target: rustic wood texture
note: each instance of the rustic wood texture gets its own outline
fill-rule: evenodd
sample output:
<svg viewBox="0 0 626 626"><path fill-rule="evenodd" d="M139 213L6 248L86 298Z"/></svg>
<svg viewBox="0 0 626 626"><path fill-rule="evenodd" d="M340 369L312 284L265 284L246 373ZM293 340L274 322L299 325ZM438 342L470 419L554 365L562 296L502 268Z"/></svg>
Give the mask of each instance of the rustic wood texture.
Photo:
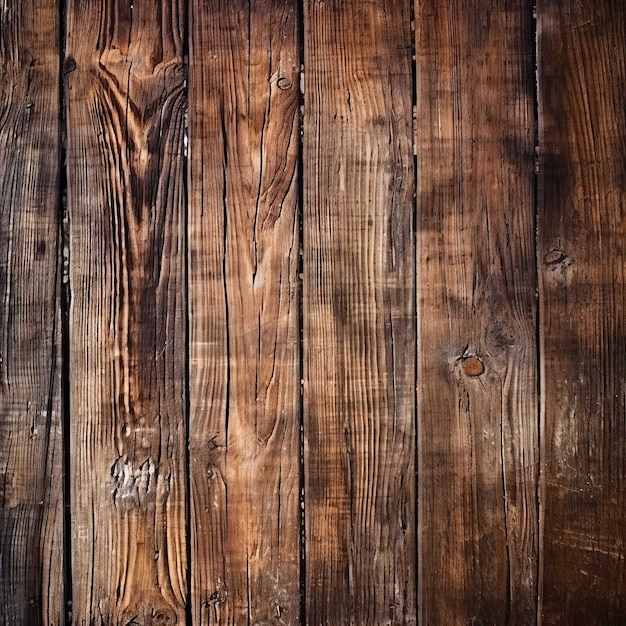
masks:
<svg viewBox="0 0 626 626"><path fill-rule="evenodd" d="M71 485L73 606L73 624L181 624L185 622L186 583L186 412L185 367L186 343L184 141L186 98L183 65L184 25L183 4L177 1L71 0L67 6L67 46L64 64L68 136L67 154L71 307L70 316Z"/></svg>
<svg viewBox="0 0 626 626"><path fill-rule="evenodd" d="M167 624L519 624L626 624L626 55L626 4L620 0L538 0L534 18L531 0L7 0L0 6L0 624L157 626Z"/></svg>
<svg viewBox="0 0 626 626"><path fill-rule="evenodd" d="M416 4L417 134L419 236L418 241L418 367L419 599L422 624L530 624L536 619L538 505L537 501L538 439L534 213L534 82L532 1L472 1L419 0Z"/></svg>
<svg viewBox="0 0 626 626"><path fill-rule="evenodd" d="M307 623L314 624L415 624L415 360L413 207L415 185L412 143L412 38L409 2L339 1L305 1L305 16L303 277L306 582Z"/></svg>
<svg viewBox="0 0 626 626"><path fill-rule="evenodd" d="M626 624L626 240L626 113L624 109L626 80L626 4L617 0L575 3L543 0L537 5L540 145L538 261L540 265L542 384L542 624Z"/></svg>
<svg viewBox="0 0 626 626"><path fill-rule="evenodd" d="M220 1L192 6L190 41L190 193L189 232L190 364L190 444L192 544L191 593L193 624L296 624L300 615L299 573L300 547L299 460L300 442L299 288L298 283L299 243L297 209L300 102L296 3L289 0Z"/></svg>
<svg viewBox="0 0 626 626"><path fill-rule="evenodd" d="M56 3L49 0L4 3L0 13L0 624L63 624L63 532L61 370L60 365L61 349L59 235L59 35Z"/></svg>

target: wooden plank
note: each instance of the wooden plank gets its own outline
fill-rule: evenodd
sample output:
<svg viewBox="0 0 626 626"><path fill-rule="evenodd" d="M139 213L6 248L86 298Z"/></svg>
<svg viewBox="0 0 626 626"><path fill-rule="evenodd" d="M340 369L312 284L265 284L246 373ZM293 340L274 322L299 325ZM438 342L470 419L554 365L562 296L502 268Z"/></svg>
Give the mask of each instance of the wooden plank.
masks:
<svg viewBox="0 0 626 626"><path fill-rule="evenodd" d="M626 82L626 4L617 0L572 3L559 0L541 0L537 5L540 128L539 233L542 369L542 618L544 624L623 624L626 620L626 264L626 119L624 115L624 89Z"/></svg>
<svg viewBox="0 0 626 626"><path fill-rule="evenodd" d="M420 0L416 3L417 135L419 233L418 290L419 347L418 364L419 600L422 624L530 624L536 619L538 506L537 502L538 442L534 213L534 84L532 2L528 0L453 0Z"/></svg>
<svg viewBox="0 0 626 626"><path fill-rule="evenodd" d="M305 1L305 70L303 252L304 389L306 572L306 604L308 624L415 624L415 401L414 244L413 231L414 169L412 143L412 34L409 2L361 0Z"/></svg>
<svg viewBox="0 0 626 626"><path fill-rule="evenodd" d="M59 35L56 3L51 0L26 0L4 4L0 16L0 555L0 619L3 624L63 624L63 464L60 357L61 349L59 246Z"/></svg>
<svg viewBox="0 0 626 626"><path fill-rule="evenodd" d="M300 617L299 570L300 514L299 495L300 403L298 250L299 246L297 210L300 91L296 4L289 0L193 2L190 7L190 212L189 216L190 354L190 443L192 543L192 618L196 624L296 624Z"/></svg>
<svg viewBox="0 0 626 626"><path fill-rule="evenodd" d="M71 481L74 624L180 624L185 621L186 583L185 497L186 487L186 411L185 366L186 345L184 139L186 101L183 65L183 6L179 1L69 0L67 7L67 51L64 70L67 92L69 249L71 300L70 321Z"/></svg>

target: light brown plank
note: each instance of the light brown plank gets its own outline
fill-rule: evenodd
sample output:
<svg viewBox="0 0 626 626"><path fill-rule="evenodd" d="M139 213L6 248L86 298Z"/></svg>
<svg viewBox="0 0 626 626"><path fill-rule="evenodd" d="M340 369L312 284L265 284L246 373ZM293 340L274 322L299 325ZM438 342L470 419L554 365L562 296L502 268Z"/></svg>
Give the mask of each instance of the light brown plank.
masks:
<svg viewBox="0 0 626 626"><path fill-rule="evenodd" d="M192 539L192 616L195 624L298 624L300 612L299 583L299 406L300 396L298 275L297 162L299 139L299 67L296 3L287 0L225 1L190 3L190 204L189 223L190 345L190 444Z"/></svg>
<svg viewBox="0 0 626 626"><path fill-rule="evenodd" d="M540 133L539 220L539 259L541 284L542 358L542 616L543 624L622 624L626 622L626 213L626 121L624 103L626 80L626 4L618 0L573 3L558 0L542 1L537 5Z"/></svg>
<svg viewBox="0 0 626 626"><path fill-rule="evenodd" d="M185 619L186 571L185 512L186 431L185 394L185 258L183 143L186 106L182 60L184 26L182 1L69 0L67 8L67 55L65 62L68 139L67 151L71 308L70 312L71 490L72 518L73 614L74 624L182 624Z"/></svg>
<svg viewBox="0 0 626 626"><path fill-rule="evenodd" d="M60 365L61 349L59 237L59 44L57 4L50 0L28 0L5 3L0 12L0 559L0 622L8 624L63 624L63 532L61 372Z"/></svg>
<svg viewBox="0 0 626 626"><path fill-rule="evenodd" d="M415 624L415 378L414 270L413 221L414 172L412 144L412 38L409 2L353 0L319 2L305 1L305 66L303 266L306 595L307 622L313 624Z"/></svg>
<svg viewBox="0 0 626 626"><path fill-rule="evenodd" d="M533 25L531 0L475 0L471 1L419 0L416 4L418 210L419 214L418 297L419 341L418 371L419 593L420 617L423 624L531 624L536 616L538 506L537 501L538 439L534 217L534 109Z"/></svg>

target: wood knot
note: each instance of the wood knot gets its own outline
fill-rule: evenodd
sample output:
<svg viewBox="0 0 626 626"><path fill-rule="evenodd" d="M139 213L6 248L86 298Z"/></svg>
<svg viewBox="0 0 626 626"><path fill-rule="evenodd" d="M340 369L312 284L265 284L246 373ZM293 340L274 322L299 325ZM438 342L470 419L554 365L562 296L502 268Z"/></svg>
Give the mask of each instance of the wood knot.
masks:
<svg viewBox="0 0 626 626"><path fill-rule="evenodd" d="M286 77L279 77L277 80L276 84L279 90L287 90L291 88L292 84L290 80Z"/></svg>
<svg viewBox="0 0 626 626"><path fill-rule="evenodd" d="M153 611L151 623L152 626L167 626L177 624L178 621L176 616L171 610L167 609Z"/></svg>
<svg viewBox="0 0 626 626"><path fill-rule="evenodd" d="M573 264L573 260L562 250L558 248L552 248L549 252L545 254L544 259L545 264L551 269L557 269L566 268Z"/></svg>
<svg viewBox="0 0 626 626"><path fill-rule="evenodd" d="M464 373L468 376L473 377L479 376L483 374L485 370L484 364L479 358L475 357L467 357L462 360L462 365Z"/></svg>

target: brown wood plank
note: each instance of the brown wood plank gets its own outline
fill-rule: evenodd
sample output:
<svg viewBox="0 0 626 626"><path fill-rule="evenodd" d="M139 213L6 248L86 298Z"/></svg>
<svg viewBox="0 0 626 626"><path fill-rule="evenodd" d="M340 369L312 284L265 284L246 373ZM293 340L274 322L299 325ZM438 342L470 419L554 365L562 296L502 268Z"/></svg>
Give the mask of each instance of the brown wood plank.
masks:
<svg viewBox="0 0 626 626"><path fill-rule="evenodd" d="M0 556L0 622L8 624L63 624L63 523L61 374L60 365L61 350L59 236L59 35L56 3L51 0L28 0L5 3L0 13Z"/></svg>
<svg viewBox="0 0 626 626"><path fill-rule="evenodd" d="M412 39L409 1L333 0L323 2L305 1L305 62L303 275L306 580L307 623L315 624L415 624L415 364L413 200L415 187L412 142Z"/></svg>
<svg viewBox="0 0 626 626"><path fill-rule="evenodd" d="M528 0L453 0L420 0L416 3L417 137L419 233L418 290L419 348L418 363L419 605L422 624L531 624L536 617L538 506L537 502L538 440L534 215L534 83L532 2Z"/></svg>
<svg viewBox="0 0 626 626"><path fill-rule="evenodd" d="M626 624L626 202L626 121L624 103L626 80L626 4L618 0L573 3L559 0L541 0L537 5L540 133L539 220L539 260L541 285L542 353L542 624Z"/></svg>
<svg viewBox="0 0 626 626"><path fill-rule="evenodd" d="M192 616L195 624L296 624L300 615L299 572L300 507L299 502L300 395L298 274L299 246L297 204L300 102L296 4L290 0L223 1L190 3L190 211L189 215L190 355L190 441L192 545Z"/></svg>
<svg viewBox="0 0 626 626"><path fill-rule="evenodd" d="M185 325L184 128L186 101L183 65L183 5L180 1L70 0L67 6L66 80L68 141L67 154L71 307L70 314L71 474L73 607L74 624L180 624L185 622L186 583L185 498L186 470Z"/></svg>

